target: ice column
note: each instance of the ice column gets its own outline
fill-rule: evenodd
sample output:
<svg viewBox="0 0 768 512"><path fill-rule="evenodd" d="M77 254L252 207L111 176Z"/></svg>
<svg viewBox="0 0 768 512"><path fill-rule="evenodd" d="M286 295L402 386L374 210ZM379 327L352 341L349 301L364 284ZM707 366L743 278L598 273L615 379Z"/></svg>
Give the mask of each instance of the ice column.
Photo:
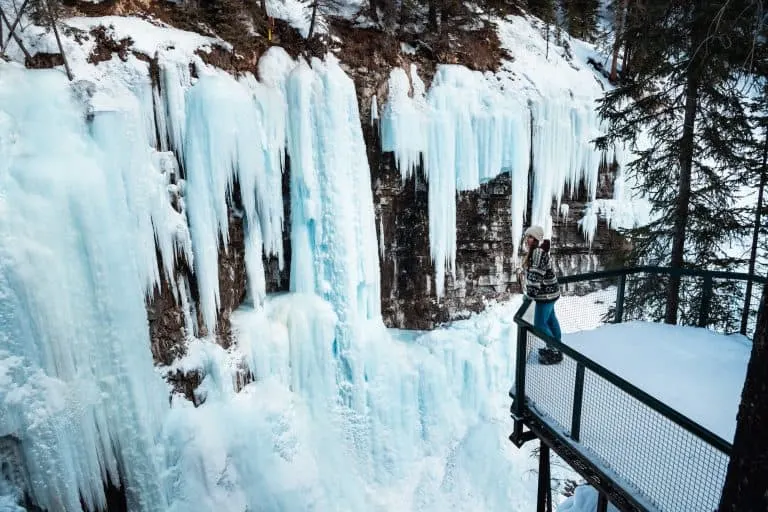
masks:
<svg viewBox="0 0 768 512"><path fill-rule="evenodd" d="M245 224L246 265L249 278L249 292L257 304L263 300L265 290L262 249L282 257L282 166L283 140L280 134L284 117L283 102L269 90L260 86L251 78L246 77L244 85L223 74L202 76L187 94L184 158L187 175L187 201L191 235L195 256L195 270L199 285L202 315L208 330L213 330L220 302L218 276L218 251L220 240L226 251L228 245L229 203L232 199L235 183L239 185Z"/></svg>
<svg viewBox="0 0 768 512"><path fill-rule="evenodd" d="M165 386L153 369L144 298L148 282L157 279L156 263L149 263L147 254L154 232L145 210L147 197L162 197L164 186L155 167L138 151L134 159L109 167L96 144L104 144L106 150L125 150L104 134L119 121L131 137L145 135L144 124L134 109L110 112L95 111L93 125L94 140L86 130L84 109L74 103L67 79L57 71L27 71L0 62L0 210L0 373L0 436L11 434L20 439L36 504L51 510L80 511L82 501L90 510L107 506L102 485L106 477L117 485L121 476L130 510L166 510L167 500L162 483L162 455L156 444L166 411ZM125 152L110 160L119 161ZM149 207L150 216L158 211Z"/></svg>
<svg viewBox="0 0 768 512"><path fill-rule="evenodd" d="M379 270L378 251L369 169L353 81L340 68L336 59L330 55L325 62L313 58L311 67L301 60L287 80L287 93L289 111L288 146L291 159L292 262L291 291L316 293L332 304L339 319L336 342L344 367L343 378L356 382L363 377L355 366L352 345L355 329L366 319L380 319Z"/></svg>

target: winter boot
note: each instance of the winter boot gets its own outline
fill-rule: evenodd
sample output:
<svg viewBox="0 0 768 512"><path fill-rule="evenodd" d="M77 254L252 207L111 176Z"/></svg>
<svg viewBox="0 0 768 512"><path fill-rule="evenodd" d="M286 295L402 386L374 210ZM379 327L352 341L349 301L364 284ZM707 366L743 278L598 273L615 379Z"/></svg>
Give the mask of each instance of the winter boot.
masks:
<svg viewBox="0 0 768 512"><path fill-rule="evenodd" d="M562 352L558 350L550 348L544 348L539 350L539 363L542 365L551 365L560 363L563 359Z"/></svg>

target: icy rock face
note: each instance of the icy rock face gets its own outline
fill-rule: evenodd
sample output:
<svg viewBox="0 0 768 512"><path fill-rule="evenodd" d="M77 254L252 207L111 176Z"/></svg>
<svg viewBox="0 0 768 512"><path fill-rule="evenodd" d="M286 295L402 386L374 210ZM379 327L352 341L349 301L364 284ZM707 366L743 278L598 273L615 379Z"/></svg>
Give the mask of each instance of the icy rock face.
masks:
<svg viewBox="0 0 768 512"><path fill-rule="evenodd" d="M460 193L457 199L457 245L456 278L446 275L444 296L438 301L434 294L434 271L428 249L428 228L427 185L421 175L402 181L389 156L384 154L376 176L374 194L384 239L381 262L382 282L382 313L388 325L401 328L430 329L441 323L466 316L469 312L482 310L489 300L505 298L519 290L514 273L515 265L510 210L511 183L508 175L503 174L477 189ZM553 260L561 276L598 270L608 263L611 256L625 250L623 239L600 220L591 248L585 243L584 236L578 223L586 207L586 198L578 196L562 204L569 206L556 211L553 206L553 244L558 249ZM612 175L607 169L601 173L601 185L598 189L598 197L612 197Z"/></svg>
<svg viewBox="0 0 768 512"><path fill-rule="evenodd" d="M0 219L0 400L0 436L12 435L19 440L34 502L47 510L103 509L106 505L103 481L122 482L130 510L164 510L168 503L161 482L162 454L156 443L166 404L164 384L154 371L144 305L145 293L158 282L163 268L158 265L155 247L170 248L176 243L171 231L159 227L175 226L177 219L166 194L164 178L152 164L152 152L146 140L135 103L124 110L100 110L95 113L89 130L84 129L85 110L73 100L66 77L55 71L31 72L0 62Z"/></svg>
<svg viewBox="0 0 768 512"><path fill-rule="evenodd" d="M597 121L588 111L588 103L539 96L522 110L518 102L503 99L481 74L445 65L427 94L416 70L394 70L388 80L390 96L382 114L380 133L377 125L367 131L367 144L377 145L379 132L384 153L373 160L374 194L382 245L382 312L388 325L411 328L428 328L483 308L487 300L505 297L518 290L514 269L519 263L519 246L524 225L534 220L552 231L556 264L562 275L599 269L624 247L620 238L608 230L604 219L595 218L596 224L585 229L584 218L593 199L613 197L614 169L601 164L602 156L589 146ZM455 158L430 161L430 152L456 154ZM455 179L455 190L435 191L447 180ZM432 134L433 139L415 136L417 128ZM362 93L375 93L379 89L368 86ZM424 173L417 169L424 154ZM361 104L369 103L369 98L361 97Z"/></svg>

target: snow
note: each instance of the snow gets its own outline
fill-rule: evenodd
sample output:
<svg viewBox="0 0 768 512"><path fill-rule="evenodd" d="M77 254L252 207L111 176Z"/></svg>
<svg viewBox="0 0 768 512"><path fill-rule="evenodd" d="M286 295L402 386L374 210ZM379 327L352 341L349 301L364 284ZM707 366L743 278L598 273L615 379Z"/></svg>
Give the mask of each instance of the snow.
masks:
<svg viewBox="0 0 768 512"><path fill-rule="evenodd" d="M725 336L705 329L638 322L629 322L624 324L606 325L594 331L584 331L568 336L565 343L592 359L728 441L732 441L735 430L738 407L751 349L751 342L742 335Z"/></svg>
<svg viewBox="0 0 768 512"><path fill-rule="evenodd" d="M220 40L194 33L174 28L156 20L151 21L135 17L113 16L105 16L103 17L77 17L67 18L64 23L74 28L88 32L97 27L102 26L107 28L107 34L112 36L117 42L125 38L130 38L132 42L131 49L152 57L159 50L171 47L191 54L199 48L209 48L215 44L226 49L231 49L231 45Z"/></svg>
<svg viewBox="0 0 768 512"><path fill-rule="evenodd" d="M598 498L598 493L593 487L586 485L581 485L576 488L573 496L564 502L557 508L557 512L594 512L597 510ZM618 509L609 503L608 506L608 512L618 512Z"/></svg>
<svg viewBox="0 0 768 512"><path fill-rule="evenodd" d="M300 32L302 37L307 38L311 19L311 4L303 2L299 0L266 0L266 4L267 14L271 17L284 20L291 26ZM323 33L325 30L325 24L322 13L318 12L316 19L316 24L315 29L316 33Z"/></svg>

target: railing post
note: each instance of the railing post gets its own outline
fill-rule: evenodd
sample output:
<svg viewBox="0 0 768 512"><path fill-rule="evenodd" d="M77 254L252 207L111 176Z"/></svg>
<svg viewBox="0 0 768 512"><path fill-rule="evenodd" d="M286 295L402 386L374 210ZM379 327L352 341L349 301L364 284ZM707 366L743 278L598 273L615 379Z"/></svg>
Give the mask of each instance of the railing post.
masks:
<svg viewBox="0 0 768 512"><path fill-rule="evenodd" d="M527 327L519 326L517 332L516 362L515 379L515 393L514 412L517 418L521 418L524 412L525 392L525 381L527 350Z"/></svg>
<svg viewBox="0 0 768 512"><path fill-rule="evenodd" d="M742 315L740 329L740 333L746 336L747 332L748 323L751 304L752 286L753 288L752 273L747 280L744 302L744 306L742 311Z"/></svg>
<svg viewBox="0 0 768 512"><path fill-rule="evenodd" d="M698 323L698 327L706 327L709 323L709 315L711 303L713 287L713 280L711 275L705 275L704 278L702 298L699 314Z"/></svg>
<svg viewBox="0 0 768 512"><path fill-rule="evenodd" d="M580 427L582 411L583 394L585 371L584 365L578 361L576 370L572 417L570 437L575 441L579 441L580 437Z"/></svg>
<svg viewBox="0 0 768 512"><path fill-rule="evenodd" d="M616 302L616 307L615 314L614 323L621 323L623 320L623 315L624 303L626 280L626 274L621 274L618 279L618 284Z"/></svg>
<svg viewBox="0 0 768 512"><path fill-rule="evenodd" d="M552 512L551 478L550 467L550 447L541 441L539 455L539 474L537 494L537 512Z"/></svg>
<svg viewBox="0 0 768 512"><path fill-rule="evenodd" d="M599 491L598 492L597 512L607 512L607 508L608 504L607 496L603 493Z"/></svg>

